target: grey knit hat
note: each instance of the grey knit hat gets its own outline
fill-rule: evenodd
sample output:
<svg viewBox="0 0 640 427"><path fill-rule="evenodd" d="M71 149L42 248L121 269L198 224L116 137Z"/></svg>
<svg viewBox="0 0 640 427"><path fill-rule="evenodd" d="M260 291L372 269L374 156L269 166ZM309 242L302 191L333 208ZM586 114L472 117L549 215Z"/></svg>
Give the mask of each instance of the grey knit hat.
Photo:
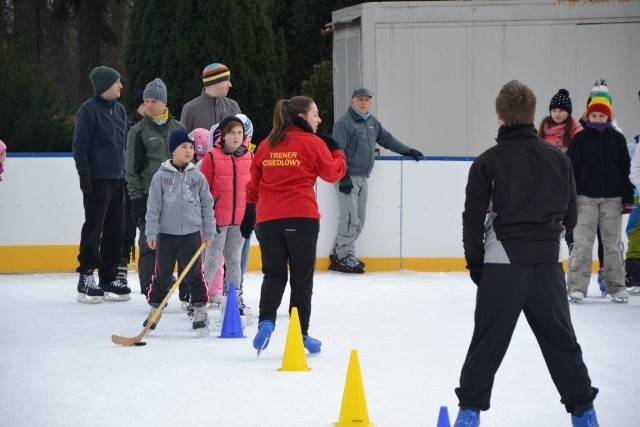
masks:
<svg viewBox="0 0 640 427"><path fill-rule="evenodd" d="M90 80L94 90L94 93L99 95L103 93L108 90L111 86L119 80L121 76L115 69L108 67L104 66L100 66L92 69L89 75Z"/></svg>
<svg viewBox="0 0 640 427"><path fill-rule="evenodd" d="M143 99L153 99L161 101L167 104L167 89L165 84L160 78L156 78L156 79L147 84L144 90L143 95Z"/></svg>

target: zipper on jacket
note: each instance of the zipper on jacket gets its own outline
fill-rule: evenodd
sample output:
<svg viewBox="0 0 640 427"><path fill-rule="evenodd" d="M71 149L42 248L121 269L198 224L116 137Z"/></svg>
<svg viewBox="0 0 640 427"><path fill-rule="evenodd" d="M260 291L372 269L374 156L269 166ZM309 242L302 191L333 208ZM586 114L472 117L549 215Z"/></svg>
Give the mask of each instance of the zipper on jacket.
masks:
<svg viewBox="0 0 640 427"><path fill-rule="evenodd" d="M230 225L235 225L236 204L237 202L237 173L236 158L232 153L231 160L232 158L233 181L232 185L233 189L232 195L233 197Z"/></svg>

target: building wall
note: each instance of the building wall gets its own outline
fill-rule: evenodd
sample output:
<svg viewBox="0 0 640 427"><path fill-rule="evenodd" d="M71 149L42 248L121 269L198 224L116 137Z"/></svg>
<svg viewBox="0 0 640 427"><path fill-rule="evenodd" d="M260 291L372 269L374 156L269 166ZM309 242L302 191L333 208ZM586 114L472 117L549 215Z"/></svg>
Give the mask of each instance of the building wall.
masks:
<svg viewBox="0 0 640 427"><path fill-rule="evenodd" d="M562 87L570 91L574 107L574 117L584 112L588 95L596 79L602 77L608 82L618 123L629 141L639 132L640 105L637 96L640 82L640 1L563 2L540 0L536 1L475 1L366 3L334 12L334 103L336 118L348 107L351 90L363 84L374 92L373 112L392 133L404 142L434 156L476 156L494 143L496 123L494 100L501 86L510 79L518 79L532 88L537 96L536 125L547 115L550 98Z"/></svg>

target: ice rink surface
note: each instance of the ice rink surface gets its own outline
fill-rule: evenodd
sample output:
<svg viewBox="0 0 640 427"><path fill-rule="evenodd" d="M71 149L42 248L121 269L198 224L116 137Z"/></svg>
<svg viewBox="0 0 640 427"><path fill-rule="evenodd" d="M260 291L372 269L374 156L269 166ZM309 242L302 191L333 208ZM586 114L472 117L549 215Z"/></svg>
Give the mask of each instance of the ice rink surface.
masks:
<svg viewBox="0 0 640 427"><path fill-rule="evenodd" d="M447 405L452 421L457 413L455 390L472 331L476 287L464 273L425 273L403 272L350 275L331 272L316 272L310 334L323 341L322 354L306 358L309 372L280 372L288 327L288 290L269 346L258 359L251 343L257 324L245 328L246 339L221 339L214 325L220 311L209 310L213 330L208 338L197 339L175 293L156 330L149 333L144 347L118 347L111 342L110 335L136 336L150 308L140 292L136 273L129 273L132 301L90 305L76 302L76 273L0 275L0 426L213 426L248 427L331 426L339 417L351 349L357 350L370 421L380 427L436 426L440 405ZM636 369L640 346L640 297L632 297L628 304L618 304L600 296L594 276L587 300L571 306L572 319L594 385L601 390L595 404L602 427L640 427L640 380ZM526 320L522 315L508 352L496 377L490 410L481 414L482 427L570 426L570 416L565 412ZM257 316L261 274L249 272L245 278L245 301Z"/></svg>

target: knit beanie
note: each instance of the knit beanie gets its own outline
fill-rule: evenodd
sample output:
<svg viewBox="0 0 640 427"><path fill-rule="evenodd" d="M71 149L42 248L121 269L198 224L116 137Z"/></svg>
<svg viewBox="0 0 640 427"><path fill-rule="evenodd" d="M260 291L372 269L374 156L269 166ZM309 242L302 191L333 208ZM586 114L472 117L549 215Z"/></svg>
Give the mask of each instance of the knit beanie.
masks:
<svg viewBox="0 0 640 427"><path fill-rule="evenodd" d="M204 128L195 128L191 133L194 139L195 154L198 159L202 158L207 152L210 148L208 144L209 135L210 131Z"/></svg>
<svg viewBox="0 0 640 427"><path fill-rule="evenodd" d="M598 79L590 93L587 110L587 117L593 112L600 112L607 115L611 120L612 116L612 111L611 106L612 102L612 98L609 92L606 81L603 79Z"/></svg>
<svg viewBox="0 0 640 427"><path fill-rule="evenodd" d="M572 102L570 96L569 98L569 93L566 89L562 88L553 96L550 102L549 107L549 111L557 108L565 111L569 114L573 113L572 112Z"/></svg>
<svg viewBox="0 0 640 427"><path fill-rule="evenodd" d="M167 104L167 89L165 83L159 78L157 78L147 84L144 90L143 95L143 99L153 99L161 101Z"/></svg>
<svg viewBox="0 0 640 427"><path fill-rule="evenodd" d="M185 142L194 143L194 136L185 129L177 129L171 133L169 141L169 150L172 154L176 148Z"/></svg>
<svg viewBox="0 0 640 427"><path fill-rule="evenodd" d="M202 72L202 79L204 86L208 86L216 84L221 82L230 80L230 72L228 68L224 65L219 63L211 63L204 68Z"/></svg>
<svg viewBox="0 0 640 427"><path fill-rule="evenodd" d="M136 110L144 103L144 92L142 91L138 91L135 95L133 103L133 107L135 111Z"/></svg>
<svg viewBox="0 0 640 427"><path fill-rule="evenodd" d="M243 141L246 137L246 131L244 125L244 124L240 118L234 115L235 116L229 116L223 119L220 123L219 127L221 134L222 138L224 138L226 131L227 126L232 122L237 122L243 130Z"/></svg>
<svg viewBox="0 0 640 427"><path fill-rule="evenodd" d="M115 69L108 67L104 66L100 66L92 69L90 73L89 78L93 87L95 94L99 95L103 93L111 87L115 83L120 79L120 75Z"/></svg>
<svg viewBox="0 0 640 427"><path fill-rule="evenodd" d="M247 139L251 140L253 135L253 125L251 121L245 114L240 113L235 115L242 120L244 127L244 132L246 136Z"/></svg>

